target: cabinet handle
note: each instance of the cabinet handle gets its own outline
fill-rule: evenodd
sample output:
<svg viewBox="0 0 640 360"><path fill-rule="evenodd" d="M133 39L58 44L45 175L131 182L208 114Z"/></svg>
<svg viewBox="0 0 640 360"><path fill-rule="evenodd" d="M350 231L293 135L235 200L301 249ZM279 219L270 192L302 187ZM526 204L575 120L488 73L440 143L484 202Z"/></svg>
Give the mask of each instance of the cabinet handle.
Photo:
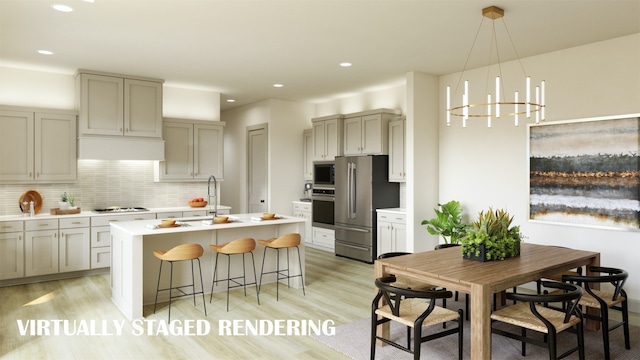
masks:
<svg viewBox="0 0 640 360"><path fill-rule="evenodd" d="M49 226L49 225L45 223L46 224L39 224L38 226L42 227L45 226L43 227Z"/></svg>
<svg viewBox="0 0 640 360"><path fill-rule="evenodd" d="M4 229L10 229L13 227L11 226L5 225L0 228Z"/></svg>
<svg viewBox="0 0 640 360"><path fill-rule="evenodd" d="M54 233L54 238L57 238L57 233Z"/></svg>
<svg viewBox="0 0 640 360"><path fill-rule="evenodd" d="M22 240L22 236L20 234L18 237L19 242L20 241Z"/></svg>
<svg viewBox="0 0 640 360"><path fill-rule="evenodd" d="M77 221L73 221L75 222L72 222L72 224L82 224L82 222Z"/></svg>
<svg viewBox="0 0 640 360"><path fill-rule="evenodd" d="M61 233L61 237L64 237L65 236L63 232Z"/></svg>
<svg viewBox="0 0 640 360"><path fill-rule="evenodd" d="M133 220L144 220L144 218L136 218Z"/></svg>
<svg viewBox="0 0 640 360"><path fill-rule="evenodd" d="M126 127L125 132L129 132L129 129L127 128Z"/></svg>
<svg viewBox="0 0 640 360"><path fill-rule="evenodd" d="M122 132L123 130L123 128L119 128L119 131Z"/></svg>

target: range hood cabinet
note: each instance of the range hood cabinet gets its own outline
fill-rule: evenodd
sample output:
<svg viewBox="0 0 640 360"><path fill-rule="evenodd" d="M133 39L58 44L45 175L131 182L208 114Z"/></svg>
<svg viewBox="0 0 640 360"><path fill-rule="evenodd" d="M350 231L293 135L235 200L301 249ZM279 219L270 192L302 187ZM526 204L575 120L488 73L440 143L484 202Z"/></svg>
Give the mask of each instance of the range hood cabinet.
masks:
<svg viewBox="0 0 640 360"><path fill-rule="evenodd" d="M164 161L164 140L160 139L138 138L98 137L80 137L78 140L78 159L111 160L151 160Z"/></svg>

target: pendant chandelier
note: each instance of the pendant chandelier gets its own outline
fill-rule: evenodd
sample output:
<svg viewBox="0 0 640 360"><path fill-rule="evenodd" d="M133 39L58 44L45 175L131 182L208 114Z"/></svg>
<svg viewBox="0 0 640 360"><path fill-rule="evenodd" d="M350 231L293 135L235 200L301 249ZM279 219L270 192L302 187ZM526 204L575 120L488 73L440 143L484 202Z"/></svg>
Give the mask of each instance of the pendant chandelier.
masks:
<svg viewBox="0 0 640 360"><path fill-rule="evenodd" d="M531 92L531 79L526 73L514 45L503 17L504 10L495 6L490 6L482 10L483 17L466 60L465 65L459 77L454 96L458 93L466 68L483 25L485 17L492 20L492 26L490 56L490 62L487 68L486 103L469 103L469 90L470 84L468 80L464 80L461 101L458 105L452 105L451 86L446 87L446 116L447 126L451 126L451 116L461 117L463 127L467 126L467 121L471 118L486 118L488 127L491 127L492 118L514 117L514 126L519 126L520 116L524 115L528 121L534 114L536 123L545 120L545 82L541 81L540 85L535 87L534 93ZM500 53L497 42L495 20L502 19L506 33L524 75L523 81L525 85L524 99L520 98L518 91L514 92L513 100L505 100ZM490 85L489 74L492 66L491 62L494 51L496 55L498 74L495 78L495 92L493 97L489 90Z"/></svg>

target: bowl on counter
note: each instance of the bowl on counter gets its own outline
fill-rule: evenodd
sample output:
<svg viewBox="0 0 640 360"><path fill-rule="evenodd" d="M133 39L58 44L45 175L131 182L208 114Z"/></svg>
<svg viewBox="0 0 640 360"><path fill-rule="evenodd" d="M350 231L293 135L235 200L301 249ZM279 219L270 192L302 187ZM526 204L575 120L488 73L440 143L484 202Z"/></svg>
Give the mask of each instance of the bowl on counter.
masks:
<svg viewBox="0 0 640 360"><path fill-rule="evenodd" d="M197 208L206 206L209 203L206 201L197 202L189 201L188 203L190 207Z"/></svg>
<svg viewBox="0 0 640 360"><path fill-rule="evenodd" d="M264 214L263 212L262 219L274 219L276 215L275 213L271 213L265 212Z"/></svg>

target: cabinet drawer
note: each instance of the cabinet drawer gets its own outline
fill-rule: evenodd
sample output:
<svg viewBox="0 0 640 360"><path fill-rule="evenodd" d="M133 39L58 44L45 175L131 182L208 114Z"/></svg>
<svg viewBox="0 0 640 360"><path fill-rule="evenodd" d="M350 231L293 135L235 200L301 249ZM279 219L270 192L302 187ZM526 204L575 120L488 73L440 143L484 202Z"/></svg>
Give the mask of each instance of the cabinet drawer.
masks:
<svg viewBox="0 0 640 360"><path fill-rule="evenodd" d="M88 217L83 217L81 218L64 218L59 219L59 228L63 229L66 228L72 228L89 227L90 225L90 218Z"/></svg>
<svg viewBox="0 0 640 360"><path fill-rule="evenodd" d="M53 229L57 230L58 228L58 220L56 219L41 219L43 220L39 220L27 221L25 223L25 231L50 230Z"/></svg>
<svg viewBox="0 0 640 360"><path fill-rule="evenodd" d="M190 211L184 211L182 214L183 217L192 217L207 216L207 214L208 210L194 210Z"/></svg>
<svg viewBox="0 0 640 360"><path fill-rule="evenodd" d="M4 222L0 222L0 233L16 232L23 231L24 229L24 222L22 221L2 221Z"/></svg>
<svg viewBox="0 0 640 360"><path fill-rule="evenodd" d="M110 260L111 262L110 256L111 252L110 251L110 247L105 247L101 248L91 248L91 269L110 267Z"/></svg>
<svg viewBox="0 0 640 360"><path fill-rule="evenodd" d="M303 204L295 203L293 205L293 209L294 211L307 212L311 212L311 203L307 204Z"/></svg>
<svg viewBox="0 0 640 360"><path fill-rule="evenodd" d="M96 216L91 218L91 226L108 226L111 221L125 221L142 220L146 220L155 219L156 217L155 213L136 213L138 214L116 215Z"/></svg>
<svg viewBox="0 0 640 360"><path fill-rule="evenodd" d="M156 218L159 219L164 219L181 218L182 216L182 212L178 211L176 212L161 212L156 214Z"/></svg>
<svg viewBox="0 0 640 360"><path fill-rule="evenodd" d="M381 212L383 213L378 213L378 221L385 221L399 223L406 223L406 214L393 213L389 213Z"/></svg>

